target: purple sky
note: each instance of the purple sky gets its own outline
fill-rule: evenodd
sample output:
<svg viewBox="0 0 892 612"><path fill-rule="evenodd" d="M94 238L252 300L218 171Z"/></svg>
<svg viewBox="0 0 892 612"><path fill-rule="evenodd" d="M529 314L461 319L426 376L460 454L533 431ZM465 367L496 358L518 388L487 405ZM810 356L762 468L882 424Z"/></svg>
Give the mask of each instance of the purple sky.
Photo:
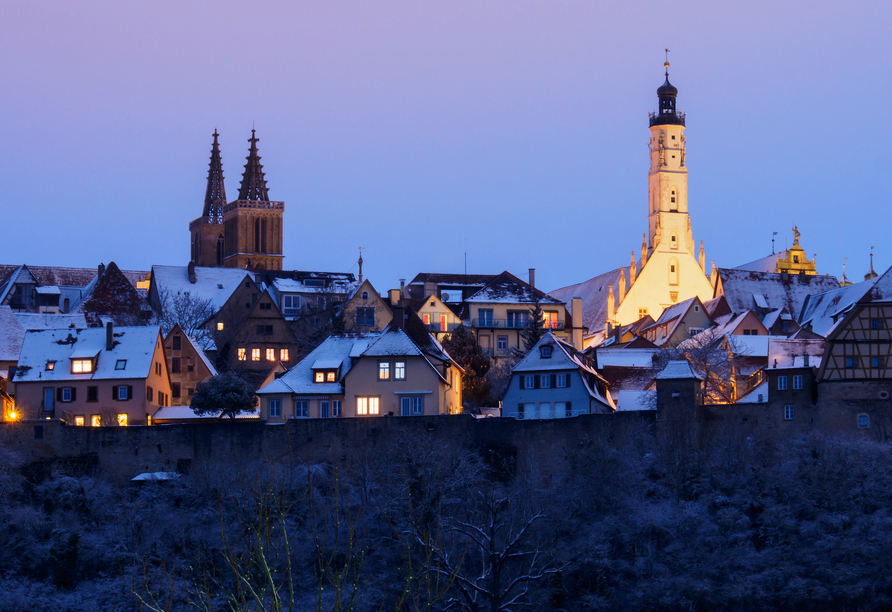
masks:
<svg viewBox="0 0 892 612"><path fill-rule="evenodd" d="M738 2L409 1L405 2L97 2L6 2L0 18L3 217L2 262L87 267L114 260L124 269L147 269L153 264L187 264L189 253L188 222L201 214L212 131L219 129L228 197L235 200L253 122L273 199L286 201L285 266L289 269L351 270L362 245L367 275L381 292L422 271L462 272L466 251L469 273L525 272L537 267L537 285L548 291L626 264L647 229L648 112L656 106L655 90L663 81L663 47L670 47L671 80L679 89L679 109L687 112L689 197L695 240L705 240L707 259L727 268L769 254L774 230L782 248L795 218L808 254L817 253L819 271L839 275L846 256L849 276L861 280L873 244L878 272L890 265L888 176L892 75L888 36L892 5L888 1Z"/></svg>

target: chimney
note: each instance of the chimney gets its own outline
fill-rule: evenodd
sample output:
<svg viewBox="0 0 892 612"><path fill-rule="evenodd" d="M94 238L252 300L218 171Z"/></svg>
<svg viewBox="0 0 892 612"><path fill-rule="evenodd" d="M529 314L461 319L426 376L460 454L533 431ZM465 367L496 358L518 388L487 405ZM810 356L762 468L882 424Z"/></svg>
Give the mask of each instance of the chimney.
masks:
<svg viewBox="0 0 892 612"><path fill-rule="evenodd" d="M574 297L571 301L571 306L572 310L571 314L572 336L573 347L580 351L583 350L583 310L582 299L578 297Z"/></svg>
<svg viewBox="0 0 892 612"><path fill-rule="evenodd" d="M98 266L98 275L101 276L104 272L106 268L104 264L102 263L101 262Z"/></svg>
<svg viewBox="0 0 892 612"><path fill-rule="evenodd" d="M110 320L106 325L106 350L109 351L113 350L114 346L114 337L113 324Z"/></svg>
<svg viewBox="0 0 892 612"><path fill-rule="evenodd" d="M196 284L195 266L194 261L190 261L188 265L188 279L191 284Z"/></svg>
<svg viewBox="0 0 892 612"><path fill-rule="evenodd" d="M535 268L529 268L529 285L534 288L536 287L535 280Z"/></svg>
<svg viewBox="0 0 892 612"><path fill-rule="evenodd" d="M389 297L391 304L395 306L400 303L401 299L401 291L398 289L389 289Z"/></svg>
<svg viewBox="0 0 892 612"><path fill-rule="evenodd" d="M393 313L392 326L391 324L392 329L404 329L404 324L405 312L403 307L398 306L391 309Z"/></svg>
<svg viewBox="0 0 892 612"><path fill-rule="evenodd" d="M407 298L405 283L405 279L400 279L400 293L403 298Z"/></svg>

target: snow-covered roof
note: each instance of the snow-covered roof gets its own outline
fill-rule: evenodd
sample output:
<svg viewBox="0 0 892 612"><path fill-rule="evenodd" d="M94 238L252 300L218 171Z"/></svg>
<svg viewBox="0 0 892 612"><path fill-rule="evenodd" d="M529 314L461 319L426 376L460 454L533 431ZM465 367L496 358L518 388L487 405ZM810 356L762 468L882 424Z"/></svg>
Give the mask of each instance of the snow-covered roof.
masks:
<svg viewBox="0 0 892 612"><path fill-rule="evenodd" d="M685 360L670 360L664 369L657 377L657 379L665 380L672 379L700 379L702 378L693 372L689 363Z"/></svg>
<svg viewBox="0 0 892 612"><path fill-rule="evenodd" d="M799 314L807 296L838 288L839 284L835 277L828 275L810 275L788 274L785 281L783 274L734 269L719 268L717 272L719 276L723 293L731 310L736 313L757 308L755 295L760 295L769 309L780 309L786 307L789 313Z"/></svg>
<svg viewBox="0 0 892 612"><path fill-rule="evenodd" d="M786 251L782 251L778 253L769 255L751 262L737 266L734 269L738 270L764 272L774 273L777 268L777 260L786 258Z"/></svg>
<svg viewBox="0 0 892 612"><path fill-rule="evenodd" d="M542 305L556 305L563 304L563 302L535 288L506 271L504 271L481 289L465 300L466 302L482 304L491 303L522 304L531 304L535 302L537 297Z"/></svg>
<svg viewBox="0 0 892 612"><path fill-rule="evenodd" d="M568 311L572 313L572 299L577 297L582 300L583 312L583 325L593 333L604 329L607 319L607 304L610 286L614 286L615 297L617 295L619 279L621 273L628 277L628 267L613 270L592 278L584 282L550 291L550 296L566 305ZM630 286L627 281L626 287Z"/></svg>
<svg viewBox="0 0 892 612"><path fill-rule="evenodd" d="M159 292L167 292L184 294L189 293L192 298L213 301L221 290L228 289L230 295L246 275L252 277L245 269L216 267L195 267L195 283L189 283L188 266L177 266L156 265L152 266L152 280Z"/></svg>
<svg viewBox="0 0 892 612"><path fill-rule="evenodd" d="M106 350L106 328L72 329L28 331L25 335L16 375L16 382L118 379L135 379L147 377L151 371L155 345L160 335L160 328L156 326L130 326L113 328L115 344L111 351ZM97 357L94 371L89 373L71 373L71 359ZM52 370L47 370L47 362L55 362ZM126 362L119 366L118 361Z"/></svg>
<svg viewBox="0 0 892 612"><path fill-rule="evenodd" d="M803 305L799 319L799 324L804 327L808 327L816 334L826 337L854 306L861 299L873 288L876 278L843 287L838 287L828 291L808 296Z"/></svg>
<svg viewBox="0 0 892 612"><path fill-rule="evenodd" d="M181 475L175 472L146 472L135 477L130 481L139 482L167 481L179 479Z"/></svg>
<svg viewBox="0 0 892 612"><path fill-rule="evenodd" d="M332 279L327 286L314 286L305 284L300 280L292 278L273 278L272 284L276 292L281 293L286 293L339 294L345 294L353 289L358 283L347 278Z"/></svg>
<svg viewBox="0 0 892 612"><path fill-rule="evenodd" d="M748 404L767 403L768 398L769 383L767 379L755 387L743 397L737 399L736 404Z"/></svg>
<svg viewBox="0 0 892 612"><path fill-rule="evenodd" d="M660 354L663 349L650 349L624 348L620 347L614 348L605 347L596 349L596 360L599 368L611 366L620 367L651 368L654 366L654 358Z"/></svg>
<svg viewBox="0 0 892 612"><path fill-rule="evenodd" d="M59 329L73 327L82 329L87 327L87 322L84 314L58 314L36 313L23 313L19 312L15 314L16 318L24 330L55 329Z"/></svg>
<svg viewBox="0 0 892 612"><path fill-rule="evenodd" d="M25 332L18 319L9 306L0 306L0 361L17 361L20 355Z"/></svg>
<svg viewBox="0 0 892 612"><path fill-rule="evenodd" d="M769 367L804 367L804 355L809 355L809 365L818 367L824 353L826 341L822 339L791 339L772 336L769 340L768 351L768 361Z"/></svg>
<svg viewBox="0 0 892 612"><path fill-rule="evenodd" d="M650 390L619 390L616 405L617 411L631 411L652 410L656 410L656 391Z"/></svg>
<svg viewBox="0 0 892 612"><path fill-rule="evenodd" d="M382 334L363 351L362 356L412 356L421 355L421 351L402 329L394 329Z"/></svg>
<svg viewBox="0 0 892 612"><path fill-rule="evenodd" d="M768 353L771 336L763 335L757 335L751 336L726 334L725 336L733 353L738 356L759 357L767 357Z"/></svg>
<svg viewBox="0 0 892 612"><path fill-rule="evenodd" d="M356 356L360 356L371 340L376 340L383 332L373 334L340 336L331 336L325 340L303 359L279 378L258 390L257 394L274 393L317 394L334 395L343 393L342 381L352 366L351 357L357 348L361 347ZM321 360L330 363L339 363L340 377L337 382L314 383L313 364Z"/></svg>
<svg viewBox="0 0 892 612"><path fill-rule="evenodd" d="M42 295L61 295L61 291L59 287L55 286L42 286L35 289L36 293Z"/></svg>
<svg viewBox="0 0 892 612"><path fill-rule="evenodd" d="M874 284L870 291L865 297L865 301L876 302L887 302L892 301L892 266L888 270L874 280Z"/></svg>
<svg viewBox="0 0 892 612"><path fill-rule="evenodd" d="M320 358L315 361L312 365L312 369L336 369L340 367L341 363L341 359L334 359Z"/></svg>
<svg viewBox="0 0 892 612"><path fill-rule="evenodd" d="M170 420L183 421L191 420L194 421L210 421L220 419L222 412L199 415L194 412L190 406L166 406L158 409L155 413L152 418L154 422ZM259 410L255 408L252 412L243 412L235 416L236 420L241 419L257 419L260 417Z"/></svg>

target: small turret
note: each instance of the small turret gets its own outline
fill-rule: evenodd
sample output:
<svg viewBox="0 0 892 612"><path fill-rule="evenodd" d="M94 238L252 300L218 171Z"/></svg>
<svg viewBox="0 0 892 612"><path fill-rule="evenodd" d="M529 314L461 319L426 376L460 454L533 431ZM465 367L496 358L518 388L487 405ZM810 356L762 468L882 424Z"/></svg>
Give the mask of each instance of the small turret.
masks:
<svg viewBox="0 0 892 612"><path fill-rule="evenodd" d="M630 277L630 288L635 283L637 275L637 266L634 255L634 251L631 252Z"/></svg>
<svg viewBox="0 0 892 612"><path fill-rule="evenodd" d="M678 89L669 82L668 73L669 64L668 57L668 50L666 48L667 58L664 64L665 70L665 82L657 89L657 93L659 100L659 113L650 112L650 126L673 124L685 126L685 114L676 112L676 102Z"/></svg>
<svg viewBox="0 0 892 612"><path fill-rule="evenodd" d="M877 277L879 275L874 271L873 262L873 251L874 247L871 245L870 262L870 269L868 273L864 275L864 280L870 280Z"/></svg>

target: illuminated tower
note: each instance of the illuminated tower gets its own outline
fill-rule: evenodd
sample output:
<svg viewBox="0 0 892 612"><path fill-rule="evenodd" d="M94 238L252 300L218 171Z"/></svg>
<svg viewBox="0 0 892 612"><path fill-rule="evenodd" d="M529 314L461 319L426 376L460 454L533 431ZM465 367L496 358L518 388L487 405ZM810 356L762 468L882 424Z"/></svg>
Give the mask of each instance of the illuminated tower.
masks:
<svg viewBox="0 0 892 612"><path fill-rule="evenodd" d="M651 254L660 244L675 249L685 249L696 257L687 200L687 170L685 160L685 114L676 110L677 88L669 82L668 73L669 62L665 61L666 75L665 83L656 90L659 100L659 111L650 113L650 168L648 176L649 200L649 232L648 249Z"/></svg>
<svg viewBox="0 0 892 612"><path fill-rule="evenodd" d="M215 129L213 140L208 176L206 194L202 216L192 221L189 226L191 237L191 261L198 266L223 266L224 235L223 212L226 201L222 164L218 140L218 134Z"/></svg>
<svg viewBox="0 0 892 612"><path fill-rule="evenodd" d="M225 205L223 214L225 232L223 266L259 270L282 270L282 250L284 201L270 201L266 182L256 144L259 140L252 129L249 152L237 200Z"/></svg>

